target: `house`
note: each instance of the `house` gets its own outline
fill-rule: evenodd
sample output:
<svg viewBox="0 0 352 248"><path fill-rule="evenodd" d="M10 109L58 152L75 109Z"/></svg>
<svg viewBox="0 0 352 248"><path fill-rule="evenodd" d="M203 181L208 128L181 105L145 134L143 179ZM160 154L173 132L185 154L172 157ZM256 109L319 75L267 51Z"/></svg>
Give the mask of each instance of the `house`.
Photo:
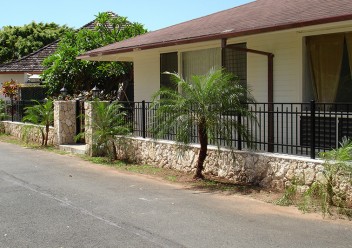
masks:
<svg viewBox="0 0 352 248"><path fill-rule="evenodd" d="M320 79L315 81L317 100L329 102L347 100L345 94L352 92L336 92L338 82L330 83L329 87L325 85L324 75L325 69L323 64L321 69L316 63L316 59L330 61L325 66L334 71L339 71L340 66L347 75L350 70L347 65L352 58L352 7L349 0L334 0L330 1L318 0L294 0L290 1L259 0L244 5L162 29L85 53L79 58L89 60L130 61L134 62L135 78L135 97L137 101L149 100L152 93L160 87L161 73L164 69L175 69L185 77L192 74L206 72L211 66L232 66L230 70L240 75L242 79L247 81L257 101L262 102L270 101L268 94L268 57L273 56L273 96L273 102L299 102L311 100L313 96L312 78ZM314 73L310 73L310 64L314 69ZM329 68L334 64L338 68ZM334 84L334 90L329 90ZM320 55L319 48L324 54ZM240 50L231 48L242 48Z"/></svg>
<svg viewBox="0 0 352 248"><path fill-rule="evenodd" d="M52 43L45 46L19 59L0 65L0 88L3 82L13 80L20 84L30 84L34 82L40 82L40 76L45 69L43 65L43 61L52 54L56 51L59 41L58 39ZM95 29L95 19L78 29ZM107 12L112 15L116 17L116 14L112 12ZM1 94L0 94L0 99L5 97Z"/></svg>
<svg viewBox="0 0 352 248"><path fill-rule="evenodd" d="M54 53L57 48L58 41L56 41L32 53L17 60L1 65L0 66L0 86L4 82L9 81L12 79L20 84L26 84L30 82L30 77L34 78L35 82L39 82L38 77L45 69L42 64L43 60L49 56ZM0 93L0 97L4 97Z"/></svg>
<svg viewBox="0 0 352 248"><path fill-rule="evenodd" d="M135 101L150 100L152 94L162 86L169 85L168 78L161 74L165 71L179 72L186 79L195 74L203 74L213 67L223 67L239 76L240 80L250 88L257 102L263 103L263 110L270 112L278 108L277 114L268 114L263 121L264 125L260 129L259 139L263 138L269 151L286 149L288 143L296 148L309 148L309 143L313 142L311 138L312 129L304 128L305 123L311 123L308 114L313 109L301 104L314 100L319 103L343 103L352 102L352 6L350 0L258 0L240 6L168 27L81 54L80 59L102 61L130 61L134 63L134 89ZM347 130L347 135L352 135L352 131L348 122L350 116L346 116L329 114L313 119L319 128L319 144L324 147L328 144L335 144L344 133L337 134L338 125L345 123L340 130ZM275 148L273 144L281 144L281 148ZM283 116L283 110L292 114ZM298 103L293 108L293 103Z"/></svg>

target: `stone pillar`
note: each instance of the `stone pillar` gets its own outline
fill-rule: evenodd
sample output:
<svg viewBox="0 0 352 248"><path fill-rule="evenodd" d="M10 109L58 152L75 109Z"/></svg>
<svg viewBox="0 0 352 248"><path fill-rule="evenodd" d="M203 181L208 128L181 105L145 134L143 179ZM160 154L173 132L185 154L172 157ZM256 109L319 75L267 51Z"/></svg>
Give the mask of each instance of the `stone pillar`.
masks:
<svg viewBox="0 0 352 248"><path fill-rule="evenodd" d="M99 155L97 153L93 148L94 142L94 135L93 135L95 131L94 129L94 125L91 124L95 122L94 118L95 114L94 105L96 102L86 102L84 103L85 113L85 133L86 149L89 156L95 156ZM104 100L104 103L108 104L107 100L106 103Z"/></svg>
<svg viewBox="0 0 352 248"><path fill-rule="evenodd" d="M76 102L74 101L55 101L54 104L54 123L55 133L57 137L57 143L58 145L65 144L71 144L75 143L74 138L76 134Z"/></svg>
<svg viewBox="0 0 352 248"><path fill-rule="evenodd" d="M92 123L93 119L92 113L93 109L92 102L84 102L85 116L85 133L86 151L87 151L89 156L93 156L93 131L91 123Z"/></svg>

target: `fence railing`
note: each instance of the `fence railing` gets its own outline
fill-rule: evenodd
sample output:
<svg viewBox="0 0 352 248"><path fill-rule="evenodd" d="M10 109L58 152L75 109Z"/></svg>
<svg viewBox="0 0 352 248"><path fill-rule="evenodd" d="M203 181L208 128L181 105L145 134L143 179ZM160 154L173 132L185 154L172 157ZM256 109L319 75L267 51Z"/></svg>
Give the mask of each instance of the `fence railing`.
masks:
<svg viewBox="0 0 352 248"><path fill-rule="evenodd" d="M33 101L29 100L15 100L11 102L10 100L6 101L5 102L5 110L6 116L5 120L12 121L21 122L25 114L25 108L28 107L36 105L37 103ZM38 102L42 103L45 101L40 101Z"/></svg>
<svg viewBox="0 0 352 248"><path fill-rule="evenodd" d="M352 137L352 103L316 103L312 101L308 103L256 103L247 105L248 110L253 114L255 118L247 118L236 114L219 116L225 120L228 118L234 118L245 126L249 131L253 140L250 148L240 134L234 129L229 140L219 136L214 137L210 144L219 144L224 147L229 146L228 140L231 142L230 146L240 150L249 148L258 151L308 156L314 159L319 152L330 150L338 147L343 137ZM128 121L133 128L134 135L145 138L155 138L151 131L151 127L156 124L154 118L155 110L150 107L151 103L143 101L142 102L124 103L128 114ZM168 140L176 140L177 127L171 130L162 138ZM198 144L198 132L194 124L194 131L191 135L191 141Z"/></svg>
<svg viewBox="0 0 352 248"><path fill-rule="evenodd" d="M255 118L247 118L235 113L227 113L219 116L220 120L227 121L230 119L235 120L245 126L249 131L252 138L252 142L250 148L242 136L234 128L230 130L231 136L226 139L219 134L214 137L210 140L210 144L226 147L230 146L239 150L246 149L253 149L257 151L273 152L277 153L308 156L314 159L319 152L333 149L339 147L339 142L345 137L352 137L352 103L316 103L312 101L308 103L261 103L247 104L247 108ZM131 127L135 136L146 138L156 138L151 130L153 126L158 124L155 121L155 108L151 108L151 103L143 101L141 102L123 102L127 116L126 121ZM12 105L9 100L6 105L7 120L21 121L24 115L25 107L32 106L36 103L29 101L14 101ZM179 127L176 126L164 135L162 139L175 141ZM189 140L193 143L198 143L198 132L195 124L193 122ZM164 118L168 118L167 113Z"/></svg>

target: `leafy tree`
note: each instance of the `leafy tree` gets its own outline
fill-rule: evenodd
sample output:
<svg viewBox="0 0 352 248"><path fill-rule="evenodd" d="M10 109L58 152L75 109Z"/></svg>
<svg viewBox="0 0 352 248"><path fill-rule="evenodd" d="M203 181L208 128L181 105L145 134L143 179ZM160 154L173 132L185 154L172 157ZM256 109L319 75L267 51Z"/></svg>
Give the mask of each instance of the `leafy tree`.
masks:
<svg viewBox="0 0 352 248"><path fill-rule="evenodd" d="M107 106L107 103L101 102L93 102L94 116L94 120L92 123L92 127L94 131L93 136L93 145L99 152L104 151L112 161L117 159L117 152L116 154L117 145L121 139L116 136L121 135L127 135L130 133L130 129L125 123L125 119L126 113L122 110L123 106L117 102L113 102Z"/></svg>
<svg viewBox="0 0 352 248"><path fill-rule="evenodd" d="M57 24L53 23L42 23L30 22L32 23L22 26L5 26L0 29L0 64L2 64L13 60L18 59L28 54L37 50L42 47L51 43L55 41L67 31L71 29L66 26L61 26Z"/></svg>
<svg viewBox="0 0 352 248"><path fill-rule="evenodd" d="M26 107L25 110L25 115L23 119L24 122L28 121L29 122L33 124L40 125L39 128L41 133L42 139L42 145L47 146L49 134L49 128L51 124L52 126L54 119L54 115L53 102L52 100L48 100L42 104L39 102L35 100L36 105L30 107Z"/></svg>
<svg viewBox="0 0 352 248"><path fill-rule="evenodd" d="M108 13L99 13L96 18L94 30L87 29L83 29L77 32L69 32L60 40L58 48L56 52L45 60L44 64L48 69L43 72L43 79L48 89L49 95L57 95L60 89L64 86L68 89L68 94L77 94L84 90L89 91L96 85L107 92L110 92L118 89L118 82L132 81L132 64L119 62L102 62L77 60L76 57L85 52L91 50L119 41L147 32L140 23L130 23L126 17L115 17Z"/></svg>
<svg viewBox="0 0 352 248"><path fill-rule="evenodd" d="M207 155L207 149L209 140L218 142L217 136L222 137L231 148L231 139L233 130L237 130L244 138L248 142L250 142L250 136L248 131L244 126L237 122L237 118L232 117L223 119L223 115L236 113L249 118L253 117L246 107L242 102L252 103L254 100L246 89L231 75L220 69L218 70L212 70L205 75L193 76L190 82L186 82L181 76L177 74L169 73L180 91L176 91L169 89L160 89L153 97L153 101L152 108L156 109L155 121L153 131L157 137L161 137L167 133L172 129L176 129L176 141L186 144L191 143L192 134L196 129L198 132L200 151L198 157L196 172L193 178L200 179L204 178L202 172L204 167L203 165Z"/></svg>

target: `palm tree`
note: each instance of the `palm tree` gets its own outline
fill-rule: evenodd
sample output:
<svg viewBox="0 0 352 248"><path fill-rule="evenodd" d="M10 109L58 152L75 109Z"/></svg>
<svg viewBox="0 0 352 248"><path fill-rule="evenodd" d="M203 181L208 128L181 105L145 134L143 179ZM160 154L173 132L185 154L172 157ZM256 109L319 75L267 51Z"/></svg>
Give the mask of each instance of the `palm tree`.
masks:
<svg viewBox="0 0 352 248"><path fill-rule="evenodd" d="M25 108L25 116L23 117L23 121L25 122L27 121L33 124L40 125L39 127L42 137L42 145L47 146L49 133L49 129L50 125L52 125L54 120L54 116L53 101L51 100L47 100L42 104L35 100L33 101L37 104L36 105L28 107ZM45 133L44 130L44 126L45 128Z"/></svg>
<svg viewBox="0 0 352 248"><path fill-rule="evenodd" d="M107 103L101 102L93 102L94 116L94 121L92 121L93 137L93 146L101 151L106 151L108 155L111 160L117 160L116 147L119 140L118 136L128 135L130 132L130 128L126 124L126 112L122 111L123 105L116 102L112 102L111 104L107 105Z"/></svg>
<svg viewBox="0 0 352 248"><path fill-rule="evenodd" d="M236 120L234 114L240 114L244 117L252 118L252 115L243 103L253 103L254 99L247 90L234 76L220 69L216 70L212 69L205 75L193 76L189 82L185 81L179 74L165 72L171 76L180 91L176 91L169 89L160 89L153 97L153 102L152 107L156 110L154 126L152 129L156 137L162 137L172 129L176 130L176 141L185 144L189 144L196 127L198 134L200 146L196 170L194 177L196 179L203 179L204 177L202 173L206 157L209 140L216 142L219 149L220 144L216 138L220 136L225 140L227 146L232 148L231 139L234 130L241 134L244 139L249 143L251 139L248 130ZM225 114L228 117L224 118Z"/></svg>

